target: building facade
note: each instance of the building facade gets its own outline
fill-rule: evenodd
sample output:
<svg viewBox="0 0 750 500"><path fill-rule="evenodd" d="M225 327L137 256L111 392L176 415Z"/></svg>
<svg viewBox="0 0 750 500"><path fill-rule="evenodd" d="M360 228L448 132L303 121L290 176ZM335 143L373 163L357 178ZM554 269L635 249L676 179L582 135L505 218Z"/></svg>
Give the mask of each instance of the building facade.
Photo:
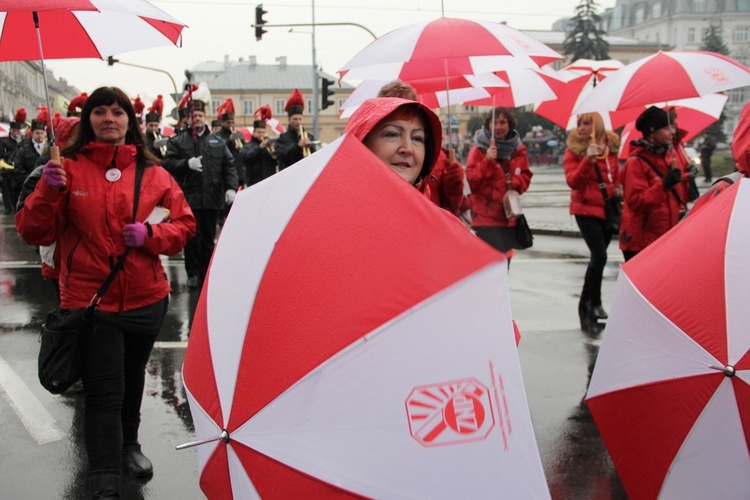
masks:
<svg viewBox="0 0 750 500"><path fill-rule="evenodd" d="M0 62L0 121L9 121L13 116L16 110L22 107L27 110L28 122L38 114L35 108L46 105L46 100L41 63L36 61L20 61L18 62ZM47 70L47 75L50 91L50 99L53 103L56 96L61 96L68 101L79 94L78 90L70 85L63 79L57 79L51 71ZM67 110L57 110L64 114Z"/></svg>
<svg viewBox="0 0 750 500"><path fill-rule="evenodd" d="M329 143L340 137L347 122L338 118L339 108L356 87L344 82L339 87L337 82L334 86L333 105L324 110L320 110L320 103L312 103L313 74L311 66L287 64L286 57L277 58L277 64L265 65L258 64L255 56L233 62L226 56L224 61L218 62L211 61L198 64L192 71L194 82L206 82L211 92L212 101L209 108L209 116L214 119L217 115L216 108L228 98L232 98L235 105L235 123L237 127L252 126L255 110L264 105L270 105L273 112L273 116L283 124L287 123L287 115L284 109L288 98L294 89L299 89L306 99L303 126L312 132L313 114L313 106L318 108L319 133L317 138L324 143ZM322 77L332 81L337 81L337 77L318 70L318 78Z"/></svg>
<svg viewBox="0 0 750 500"><path fill-rule="evenodd" d="M730 57L745 65L750 64L750 0L617 0L614 7L605 11L603 15L603 29L611 35L654 43L664 50L698 50L702 44L703 36L712 25L720 28L724 42L730 50ZM728 91L729 99L724 111L725 116L724 131L728 137L732 137L741 108L750 98L750 87Z"/></svg>

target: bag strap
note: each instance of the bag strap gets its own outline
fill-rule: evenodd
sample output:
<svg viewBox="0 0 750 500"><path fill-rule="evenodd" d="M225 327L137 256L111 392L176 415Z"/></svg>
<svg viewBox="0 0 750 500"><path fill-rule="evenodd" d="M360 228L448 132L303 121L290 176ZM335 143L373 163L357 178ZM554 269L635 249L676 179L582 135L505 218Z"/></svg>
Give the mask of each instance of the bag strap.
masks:
<svg viewBox="0 0 750 500"><path fill-rule="evenodd" d="M125 259L132 247L127 247L123 253L118 259L111 271L90 302L89 307L96 307L112 284L116 275L123 267ZM145 162L141 157L136 166L133 210L132 220L135 224L140 195L142 179L145 171Z"/></svg>
<svg viewBox="0 0 750 500"><path fill-rule="evenodd" d="M653 163L644 156L640 154L635 155L649 165L652 169L659 177L661 180L664 177L659 171ZM675 196L679 203L686 205L686 202L682 200L678 193L677 193L672 186L669 191Z"/></svg>
<svg viewBox="0 0 750 500"><path fill-rule="evenodd" d="M598 162L594 161L593 163L598 182L598 186L601 192L604 199L605 205L609 198L606 189L606 185L603 179L603 177L598 166Z"/></svg>

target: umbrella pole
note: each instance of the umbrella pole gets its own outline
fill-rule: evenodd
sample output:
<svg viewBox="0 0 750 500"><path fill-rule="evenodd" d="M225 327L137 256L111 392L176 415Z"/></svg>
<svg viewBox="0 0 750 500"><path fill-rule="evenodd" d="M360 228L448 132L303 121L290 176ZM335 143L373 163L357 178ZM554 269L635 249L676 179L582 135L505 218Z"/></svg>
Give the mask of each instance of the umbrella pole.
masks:
<svg viewBox="0 0 750 500"><path fill-rule="evenodd" d="M452 137L452 117L450 99L450 91L449 78L447 64L447 59L444 59L444 67L446 82L446 97L448 112L447 128L448 138L448 154L450 161L455 161L455 149L453 148Z"/></svg>
<svg viewBox="0 0 750 500"><path fill-rule="evenodd" d="M51 105L46 70L43 53L38 14L37 10L32 12L32 13L36 31L43 76L44 87L49 119L50 139L50 144L54 143L55 135L53 121L53 111ZM60 157L59 152L59 146L54 145L49 148L51 160L59 161Z"/></svg>

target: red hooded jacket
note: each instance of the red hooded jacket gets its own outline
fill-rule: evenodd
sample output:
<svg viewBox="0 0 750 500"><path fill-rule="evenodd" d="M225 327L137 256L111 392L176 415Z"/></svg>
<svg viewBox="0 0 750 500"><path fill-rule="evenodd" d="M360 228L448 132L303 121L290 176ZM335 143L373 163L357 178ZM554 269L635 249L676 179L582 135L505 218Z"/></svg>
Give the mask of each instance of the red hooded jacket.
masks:
<svg viewBox="0 0 750 500"><path fill-rule="evenodd" d="M62 260L60 279L61 304L63 308L82 308L88 304L109 273L111 268L126 248L122 234L124 225L132 223L132 217L136 162L136 145L115 146L92 142L74 158L64 160L63 165L67 178L66 188L62 191L55 190L42 180L25 200L23 209L16 214L16 225L25 242L34 245L50 245L56 241L60 248ZM149 166L144 171L136 220L144 221L157 205L170 210L170 221L149 226L145 245L130 251L121 270L98 306L102 311L119 313L153 304L167 296L171 288L158 254L176 255L195 233L195 220L182 192L168 172L159 166ZM121 177L113 183L107 180L104 173L114 166L121 171Z"/></svg>
<svg viewBox="0 0 750 500"><path fill-rule="evenodd" d="M648 151L641 146L631 144L630 155L621 173L621 179L624 190L624 201L619 240L621 250L639 252L677 224L686 207L688 191L686 182L679 182L670 190L663 188L662 179L671 167L672 151L663 156ZM658 173L644 159L654 165Z"/></svg>

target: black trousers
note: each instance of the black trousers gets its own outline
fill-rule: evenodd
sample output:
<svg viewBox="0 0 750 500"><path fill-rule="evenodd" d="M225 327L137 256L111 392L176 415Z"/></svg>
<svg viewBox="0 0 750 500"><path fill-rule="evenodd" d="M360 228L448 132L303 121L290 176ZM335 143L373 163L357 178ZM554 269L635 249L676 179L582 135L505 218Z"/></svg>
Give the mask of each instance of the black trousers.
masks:
<svg viewBox="0 0 750 500"><path fill-rule="evenodd" d="M95 324L92 330L82 336L81 344L82 358L82 378L85 394L84 437L88 458L89 472L120 472L122 444L137 443L140 420L140 412L145 380L145 370L151 351L167 310L168 297L151 305L119 314L100 312L95 312Z"/></svg>
<svg viewBox="0 0 750 500"><path fill-rule="evenodd" d="M7 213L16 213L15 206L17 200L17 196L14 192L12 182L10 178L10 174L6 173L0 179L0 184L3 201L4 211Z"/></svg>
<svg viewBox="0 0 750 500"><path fill-rule="evenodd" d="M581 304L589 303L593 306L597 306L601 305L601 288L603 273L607 260L607 249L612 237L611 233L607 230L605 220L594 217L577 215L575 218L584 240L590 252L590 258L584 279L584 283L581 294Z"/></svg>
<svg viewBox="0 0 750 500"><path fill-rule="evenodd" d="M198 209L193 211L196 221L196 233L194 237L188 241L184 248L185 262L185 266L188 277L197 277L201 280L204 280L214 248L217 229L217 224L220 210Z"/></svg>

